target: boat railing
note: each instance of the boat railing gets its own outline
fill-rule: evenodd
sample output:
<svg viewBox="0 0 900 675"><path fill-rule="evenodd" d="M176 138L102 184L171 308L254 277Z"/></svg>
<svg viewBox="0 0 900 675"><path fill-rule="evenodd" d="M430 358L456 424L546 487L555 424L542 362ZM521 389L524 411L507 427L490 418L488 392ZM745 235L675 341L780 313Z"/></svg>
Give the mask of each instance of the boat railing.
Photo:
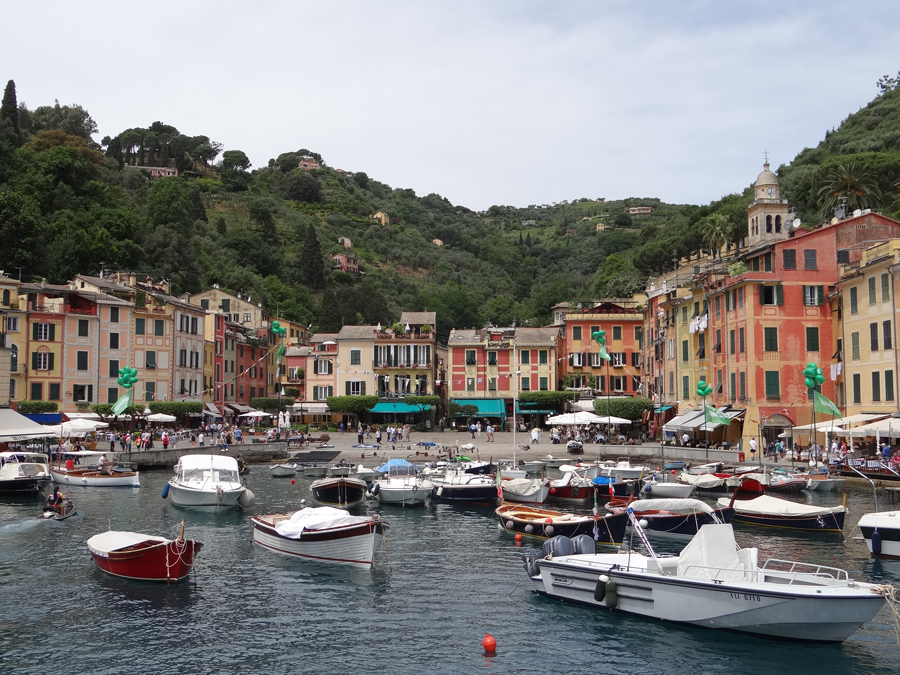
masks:
<svg viewBox="0 0 900 675"><path fill-rule="evenodd" d="M760 567L760 571L778 572L793 575L811 576L840 581L849 581L849 575L847 571L843 569L810 563L806 563L776 559L769 559ZM775 569L774 565L781 565L788 566L787 570Z"/></svg>

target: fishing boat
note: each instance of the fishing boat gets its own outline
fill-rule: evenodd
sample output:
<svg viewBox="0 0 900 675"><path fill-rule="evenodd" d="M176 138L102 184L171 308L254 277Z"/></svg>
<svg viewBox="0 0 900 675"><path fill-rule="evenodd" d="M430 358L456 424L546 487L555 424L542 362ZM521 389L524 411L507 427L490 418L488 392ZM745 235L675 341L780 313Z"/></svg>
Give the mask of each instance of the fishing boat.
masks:
<svg viewBox="0 0 900 675"><path fill-rule="evenodd" d="M433 500L457 503L486 504L494 504L497 497L497 485L493 478L485 475L447 472L443 476L435 475L429 479L433 486L431 496Z"/></svg>
<svg viewBox="0 0 900 675"><path fill-rule="evenodd" d="M525 567L534 591L555 599L577 602L600 609L613 610L654 619L784 639L823 642L843 642L884 607L886 587L851 580L846 570L814 564L772 559L758 565L758 549L738 549L731 524L704 525L677 557L657 556L632 513L627 514L649 553L605 554L579 552L571 539L560 537L545 542L542 554L533 551L525 559Z"/></svg>
<svg viewBox="0 0 900 675"><path fill-rule="evenodd" d="M687 463L684 461L677 460L665 462L664 467L667 471L676 470L680 470L684 469Z"/></svg>
<svg viewBox="0 0 900 675"><path fill-rule="evenodd" d="M423 504L431 493L433 486L430 481L420 478L417 474L417 467L406 460L401 458L394 458L377 468L378 473L387 475L373 481L368 491L369 496L377 497L382 504L413 505Z"/></svg>
<svg viewBox="0 0 900 675"><path fill-rule="evenodd" d="M113 461L103 461L103 457L108 454L101 451L75 451L60 454L60 461L65 457L65 464L50 465L50 474L53 481L58 484L67 485L113 487L140 487L139 472L131 470ZM75 464L75 457L85 462L84 466Z"/></svg>
<svg viewBox="0 0 900 675"><path fill-rule="evenodd" d="M583 503L593 498L596 489L592 479L585 475L585 471L570 466L571 471L566 471L562 478L550 481L549 500L570 503Z"/></svg>
<svg viewBox="0 0 900 675"><path fill-rule="evenodd" d="M701 500L685 498L681 499L676 498L664 499L655 498L631 501L613 500L606 505L607 510L614 514L624 515L630 507L635 515L641 528L648 532L681 537L693 537L703 525L714 523L729 523L735 511L731 505L715 509Z"/></svg>
<svg viewBox="0 0 900 675"><path fill-rule="evenodd" d="M865 514L861 517L858 526L872 557L894 559L900 559L900 511L885 511Z"/></svg>
<svg viewBox="0 0 900 675"><path fill-rule="evenodd" d="M835 477L826 470L822 472L810 473L807 478L806 485L803 489L810 491L817 491L821 492L832 491L839 491L845 483L846 479L839 477Z"/></svg>
<svg viewBox="0 0 900 675"><path fill-rule="evenodd" d="M558 468L565 464L569 462L570 460L566 458L555 458L551 455L549 455L543 460L542 460L547 468Z"/></svg>
<svg viewBox="0 0 900 675"><path fill-rule="evenodd" d="M500 481L500 485L502 492L502 500L523 503L540 504L546 501L550 490L550 480L546 478L528 479L530 478L513 478L501 477Z"/></svg>
<svg viewBox="0 0 900 675"><path fill-rule="evenodd" d="M271 466L269 470L272 477L290 477L296 475L299 468L299 465L293 463L287 464L281 463L283 464L276 464Z"/></svg>
<svg viewBox="0 0 900 675"><path fill-rule="evenodd" d="M87 540L87 546L95 563L103 571L116 576L137 580L176 582L186 577L193 567L195 557L203 547L202 543L184 538L184 521L182 521L179 537L173 540L161 537L131 532L111 531L96 535Z"/></svg>
<svg viewBox="0 0 900 675"><path fill-rule="evenodd" d="M695 474L684 471L679 475L679 481L693 486L698 493L726 493L737 490L739 499L763 494L765 490L762 474L750 473L742 474L709 473Z"/></svg>
<svg viewBox="0 0 900 675"><path fill-rule="evenodd" d="M25 492L38 492L50 479L47 456L39 453L12 451L8 452L0 452L0 493Z"/></svg>
<svg viewBox="0 0 900 675"><path fill-rule="evenodd" d="M365 481L347 477L339 477L335 478L324 478L318 479L311 484L310 488L316 501L323 504L341 507L346 507L361 502L365 497L367 485Z"/></svg>
<svg viewBox="0 0 900 675"><path fill-rule="evenodd" d="M541 475L545 469L545 465L543 461L538 460L534 461L524 462L520 463L520 468L525 471L527 475Z"/></svg>
<svg viewBox="0 0 900 675"><path fill-rule="evenodd" d="M650 467L641 465L632 465L629 458L625 457L621 457L616 460L615 464L609 466L601 471L601 475L613 477L619 480L626 480L639 478L644 475L649 475L653 473Z"/></svg>
<svg viewBox="0 0 900 675"><path fill-rule="evenodd" d="M173 504L182 507L208 509L222 509L251 506L255 502L255 497L240 480L238 465L234 458L226 455L198 455L183 455L175 467L176 475L167 482L162 491L163 499L171 495Z"/></svg>
<svg viewBox="0 0 900 675"><path fill-rule="evenodd" d="M329 475L333 477L348 477L353 466L343 461L338 463L331 466L328 471Z"/></svg>
<svg viewBox="0 0 900 675"><path fill-rule="evenodd" d="M619 546L622 542L628 518L624 514L586 515L579 515L552 510L512 504L503 504L494 511L502 528L511 533L520 533L525 536L546 539L560 535L571 537L588 534L596 543Z"/></svg>
<svg viewBox="0 0 900 675"><path fill-rule="evenodd" d="M264 548L279 554L302 559L369 569L372 565L377 542L383 534L385 525L378 516L354 516L341 509L326 506L306 508L290 514L281 513L253 516L253 541Z"/></svg>
<svg viewBox="0 0 900 675"><path fill-rule="evenodd" d="M796 474L785 471L781 469L774 469L767 477L766 486L768 491L783 492L791 493L798 492L806 487L808 482L808 476L805 474Z"/></svg>
<svg viewBox="0 0 900 675"><path fill-rule="evenodd" d="M842 532L847 510L845 504L834 507L824 507L812 506L774 497L764 495L753 499L738 500L733 503L734 511L733 521L749 524L770 527L823 532ZM719 498L717 502L719 506L725 506L732 502L727 498Z"/></svg>

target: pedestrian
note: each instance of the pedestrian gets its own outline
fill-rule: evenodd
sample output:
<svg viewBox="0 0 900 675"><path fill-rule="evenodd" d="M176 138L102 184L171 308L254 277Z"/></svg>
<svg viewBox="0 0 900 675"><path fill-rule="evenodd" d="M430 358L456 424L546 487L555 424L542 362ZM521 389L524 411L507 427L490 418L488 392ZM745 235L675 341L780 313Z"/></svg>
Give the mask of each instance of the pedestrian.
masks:
<svg viewBox="0 0 900 675"><path fill-rule="evenodd" d="M111 454L115 452L116 436L114 432L110 431L108 435L108 439L107 439L110 444L110 452Z"/></svg>
<svg viewBox="0 0 900 675"><path fill-rule="evenodd" d="M375 438L376 442L376 443L380 448L382 437L382 433L380 429L380 428L376 430Z"/></svg>
<svg viewBox="0 0 900 675"><path fill-rule="evenodd" d="M486 426L487 440L489 442L494 442L494 427L490 424L492 423L488 423L487 428Z"/></svg>
<svg viewBox="0 0 900 675"><path fill-rule="evenodd" d="M480 420L476 423L476 434L479 438L482 430L482 424Z"/></svg>
<svg viewBox="0 0 900 675"><path fill-rule="evenodd" d="M205 445L205 436L203 432L201 432L198 436L198 442L200 447L204 447Z"/></svg>
<svg viewBox="0 0 900 675"><path fill-rule="evenodd" d="M358 444L362 445L364 441L364 430L361 424L358 428L357 432L358 440Z"/></svg>
<svg viewBox="0 0 900 675"><path fill-rule="evenodd" d="M755 438L751 438L749 442L750 451L751 457L751 461L755 461L756 457L757 449L757 442Z"/></svg>
<svg viewBox="0 0 900 675"><path fill-rule="evenodd" d="M474 439L476 438L476 434L477 428L475 422L471 423L469 427L469 431L471 432L471 438Z"/></svg>
<svg viewBox="0 0 900 675"><path fill-rule="evenodd" d="M170 440L168 434L164 431L162 434L161 440L163 447L164 450L167 450L169 445Z"/></svg>

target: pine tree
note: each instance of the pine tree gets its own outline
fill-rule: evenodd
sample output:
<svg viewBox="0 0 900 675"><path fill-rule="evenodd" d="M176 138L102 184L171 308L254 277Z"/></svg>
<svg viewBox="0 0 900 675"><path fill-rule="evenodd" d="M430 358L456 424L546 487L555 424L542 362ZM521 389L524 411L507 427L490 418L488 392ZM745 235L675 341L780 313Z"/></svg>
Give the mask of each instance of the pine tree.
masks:
<svg viewBox="0 0 900 675"><path fill-rule="evenodd" d="M19 127L18 120L18 108L16 95L15 84L13 80L9 80L6 86L0 107L0 119L8 119L17 131Z"/></svg>
<svg viewBox="0 0 900 675"><path fill-rule="evenodd" d="M523 246L524 242L522 233L520 231L518 241L518 246Z"/></svg>
<svg viewBox="0 0 900 675"><path fill-rule="evenodd" d="M325 283L325 274L321 248L316 233L314 225L311 223L308 227L302 249L299 271L300 281L311 289L316 290L323 288Z"/></svg>

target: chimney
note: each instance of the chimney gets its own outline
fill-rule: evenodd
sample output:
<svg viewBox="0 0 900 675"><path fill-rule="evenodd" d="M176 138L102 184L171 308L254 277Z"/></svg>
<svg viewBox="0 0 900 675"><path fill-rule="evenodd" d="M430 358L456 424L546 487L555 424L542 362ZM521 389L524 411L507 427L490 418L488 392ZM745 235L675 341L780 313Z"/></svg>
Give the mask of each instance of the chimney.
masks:
<svg viewBox="0 0 900 675"><path fill-rule="evenodd" d="M132 273L129 274L128 281L128 285L133 288L136 287L137 283L136 278L136 274L132 272Z"/></svg>

